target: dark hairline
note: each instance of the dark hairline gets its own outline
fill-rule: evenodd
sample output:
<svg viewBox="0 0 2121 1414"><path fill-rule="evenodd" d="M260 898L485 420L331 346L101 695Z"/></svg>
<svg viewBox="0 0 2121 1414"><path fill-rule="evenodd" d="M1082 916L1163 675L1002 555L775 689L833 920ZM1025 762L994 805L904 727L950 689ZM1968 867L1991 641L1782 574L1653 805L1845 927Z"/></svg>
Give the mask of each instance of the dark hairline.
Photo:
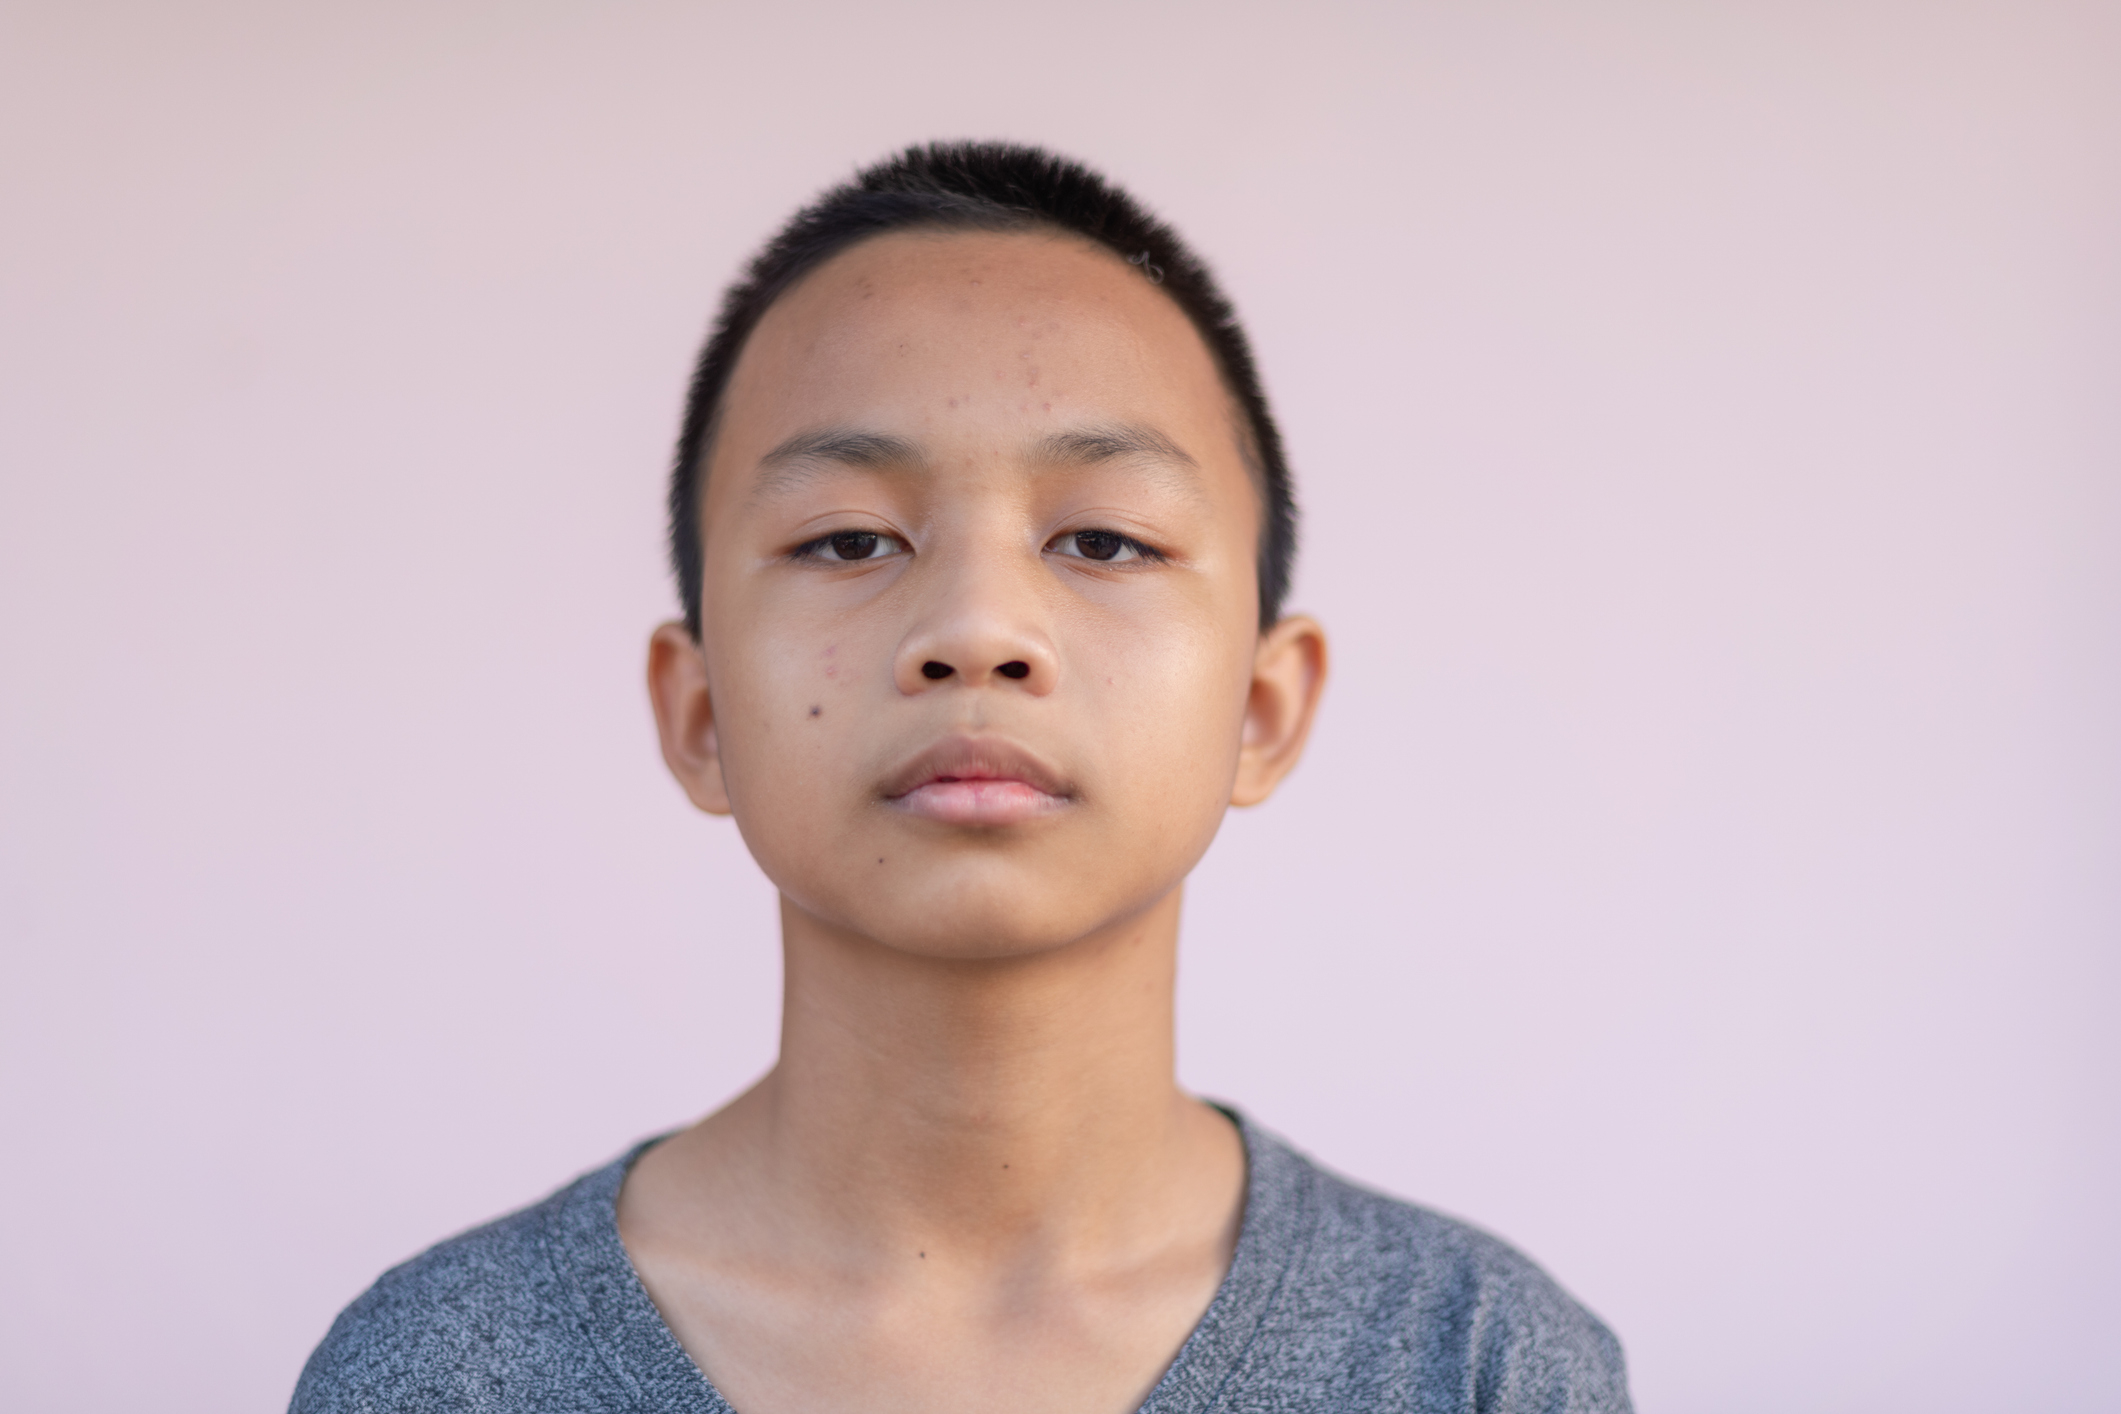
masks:
<svg viewBox="0 0 2121 1414"><path fill-rule="evenodd" d="M1260 496L1261 518L1256 557L1261 630L1278 619L1294 557L1296 512L1279 436L1242 329L1212 274L1180 237L1125 193L1082 165L1035 148L987 143L918 146L864 170L791 217L751 261L743 277L725 292L714 328L696 363L668 495L670 546L687 628L697 640L701 629L703 543L699 494L723 415L728 386L756 327L790 290L838 256L877 236L901 232L1025 232L1068 238L1107 250L1161 286L1200 338L1232 403L1239 452Z"/></svg>

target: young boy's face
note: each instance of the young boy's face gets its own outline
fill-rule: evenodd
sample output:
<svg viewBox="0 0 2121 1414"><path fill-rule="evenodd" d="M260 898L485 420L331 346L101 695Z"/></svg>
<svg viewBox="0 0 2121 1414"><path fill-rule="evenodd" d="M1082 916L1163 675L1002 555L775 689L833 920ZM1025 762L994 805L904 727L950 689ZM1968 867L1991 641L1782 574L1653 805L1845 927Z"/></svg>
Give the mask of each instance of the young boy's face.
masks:
<svg viewBox="0 0 2121 1414"><path fill-rule="evenodd" d="M1262 503L1241 451L1239 413L1183 312L1138 270L1091 244L1053 235L913 232L875 238L835 257L780 298L750 337L726 392L700 507L704 549L701 641L697 651L676 625L658 631L650 672L667 760L702 809L732 812L755 858L796 909L899 949L931 956L1008 956L1059 946L1135 916L1172 893L1209 844L1227 805L1261 799L1295 759L1316 698L1323 646L1306 620L1260 635L1255 562Z"/></svg>

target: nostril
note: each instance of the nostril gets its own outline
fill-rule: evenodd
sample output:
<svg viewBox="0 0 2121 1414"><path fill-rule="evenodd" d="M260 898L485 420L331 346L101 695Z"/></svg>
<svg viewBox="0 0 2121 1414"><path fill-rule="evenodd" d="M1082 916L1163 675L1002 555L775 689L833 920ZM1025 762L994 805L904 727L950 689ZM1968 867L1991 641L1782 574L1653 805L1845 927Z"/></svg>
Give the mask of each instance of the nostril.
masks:
<svg viewBox="0 0 2121 1414"><path fill-rule="evenodd" d="M1020 660L1001 664L998 670L1001 674L1012 679L1023 679L1029 675L1030 669L1028 664Z"/></svg>
<svg viewBox="0 0 2121 1414"><path fill-rule="evenodd" d="M932 660L925 663L922 668L923 675L928 679L937 680L950 676L954 670L950 665L937 661Z"/></svg>

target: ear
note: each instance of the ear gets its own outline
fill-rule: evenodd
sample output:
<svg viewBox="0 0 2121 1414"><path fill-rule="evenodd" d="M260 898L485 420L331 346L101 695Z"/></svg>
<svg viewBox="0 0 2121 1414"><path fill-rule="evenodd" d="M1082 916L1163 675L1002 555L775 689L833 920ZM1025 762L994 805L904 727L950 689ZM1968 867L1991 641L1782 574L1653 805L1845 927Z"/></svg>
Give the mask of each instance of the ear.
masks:
<svg viewBox="0 0 2121 1414"><path fill-rule="evenodd" d="M1306 616L1292 616L1280 621L1259 638L1246 708L1237 770L1231 798L1233 806L1250 806L1264 801L1299 760L1319 703L1327 671L1327 645L1322 627Z"/></svg>
<svg viewBox="0 0 2121 1414"><path fill-rule="evenodd" d="M722 771L713 708L702 649L682 623L672 622L658 626L650 640L647 669L647 682L665 762L695 807L714 815L730 815L731 806Z"/></svg>

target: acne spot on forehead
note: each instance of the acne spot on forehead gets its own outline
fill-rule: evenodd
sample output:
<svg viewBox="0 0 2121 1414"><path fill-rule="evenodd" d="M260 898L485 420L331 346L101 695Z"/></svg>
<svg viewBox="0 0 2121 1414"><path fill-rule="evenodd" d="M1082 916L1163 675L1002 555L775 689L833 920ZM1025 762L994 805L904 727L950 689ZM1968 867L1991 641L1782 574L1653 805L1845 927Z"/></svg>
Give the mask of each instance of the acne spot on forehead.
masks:
<svg viewBox="0 0 2121 1414"><path fill-rule="evenodd" d="M900 233L856 244L773 305L753 336L726 394L724 436L716 448L716 465L737 464L806 423L846 418L842 403L896 407L947 442L978 419L1054 418L1062 407L1119 417L1110 404L1125 403L1126 416L1176 427L1188 445L1219 446L1227 399L1208 350L1181 310L1108 252L1023 234L956 233L943 237ZM749 483L743 476L708 476L702 516ZM983 362L996 385L991 400L971 394ZM930 423L938 393L955 417ZM1212 398L1216 427L1199 408Z"/></svg>

